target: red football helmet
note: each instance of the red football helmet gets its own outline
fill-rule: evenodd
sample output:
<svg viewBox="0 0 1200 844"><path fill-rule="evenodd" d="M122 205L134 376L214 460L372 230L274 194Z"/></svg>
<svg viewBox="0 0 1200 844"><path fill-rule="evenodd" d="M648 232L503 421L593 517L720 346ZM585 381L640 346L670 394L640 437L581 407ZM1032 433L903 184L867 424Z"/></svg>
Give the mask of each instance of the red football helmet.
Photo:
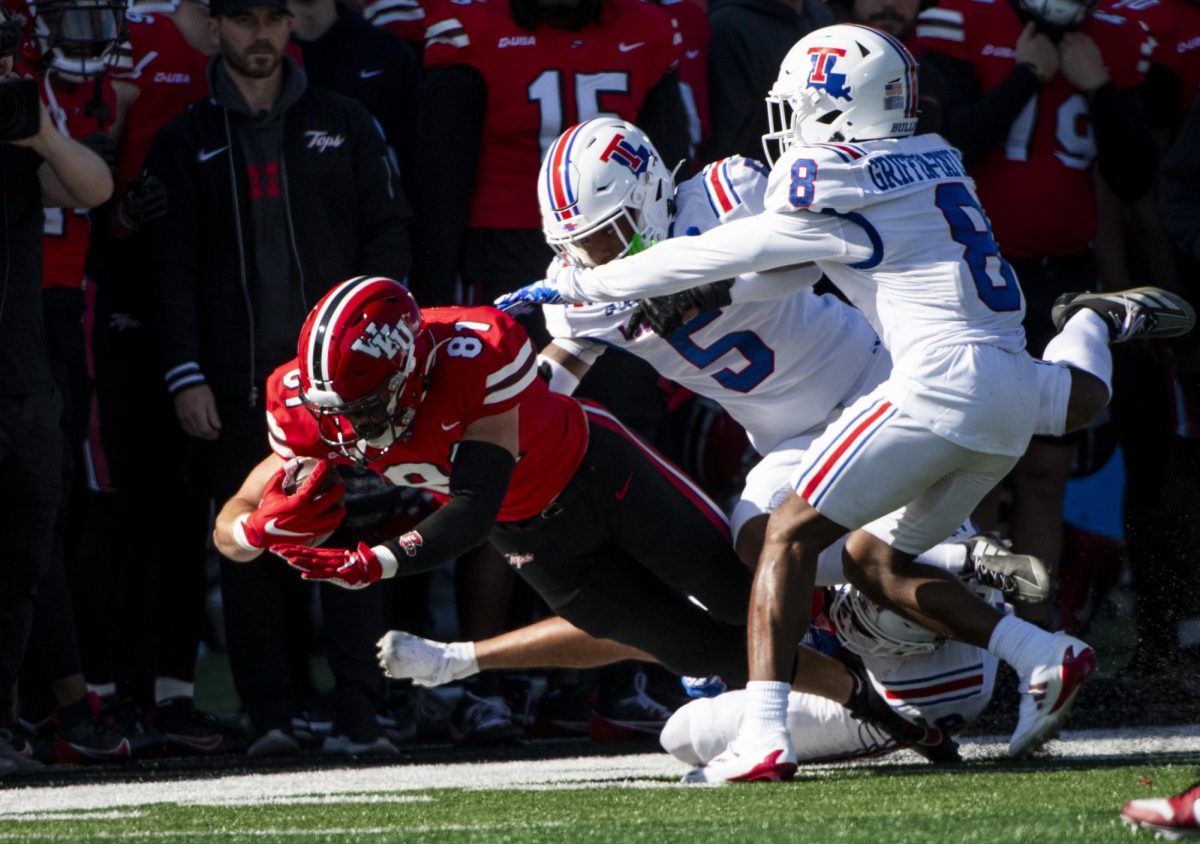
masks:
<svg viewBox="0 0 1200 844"><path fill-rule="evenodd" d="M361 463L379 458L398 441L410 435L417 408L427 392L434 344L415 300L402 284L389 278L361 276L345 281L330 290L310 313L301 330L298 345L301 379L299 396L316 419L322 440L344 455Z"/></svg>

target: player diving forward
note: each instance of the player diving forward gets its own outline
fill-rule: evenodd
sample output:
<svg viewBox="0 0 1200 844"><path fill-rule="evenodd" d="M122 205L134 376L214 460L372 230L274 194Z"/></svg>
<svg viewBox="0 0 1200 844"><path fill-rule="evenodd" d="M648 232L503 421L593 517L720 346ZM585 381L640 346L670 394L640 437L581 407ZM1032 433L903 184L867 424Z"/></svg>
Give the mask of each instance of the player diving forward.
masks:
<svg viewBox="0 0 1200 844"><path fill-rule="evenodd" d="M872 599L945 636L985 648L1017 669L1024 694L1009 754L1026 755L1060 728L1082 683L1095 669L1095 653L1078 638L1046 632L982 604L946 572L912 564L916 555L953 531L1025 450L1037 421L1040 392L1036 365L1024 350L1023 297L1012 269L1003 260L957 152L937 136L911 137L916 124L915 60L896 39L865 27L842 25L820 29L798 42L786 58L768 100L782 154L769 175L766 212L588 270L565 267L552 278L517 292L509 301L621 302L813 261L867 317L894 358L893 372L883 384L846 408L805 451L785 500L773 511L758 564L750 614L748 708L735 741L695 776L703 781L788 779L795 771L795 753L786 729L786 708L796 644L807 624L818 554L851 529L843 555L846 576ZM1059 326L1084 307L1096 312L1087 327L1121 341L1136 336L1174 336L1190 329L1195 317L1184 301L1159 292L1129 291L1060 301L1055 314Z"/></svg>

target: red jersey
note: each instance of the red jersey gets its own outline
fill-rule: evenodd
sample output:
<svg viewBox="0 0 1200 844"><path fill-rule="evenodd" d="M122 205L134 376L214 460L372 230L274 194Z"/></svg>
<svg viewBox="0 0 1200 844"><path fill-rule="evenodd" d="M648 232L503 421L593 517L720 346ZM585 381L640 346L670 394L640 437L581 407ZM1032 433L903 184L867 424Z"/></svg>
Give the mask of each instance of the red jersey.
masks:
<svg viewBox="0 0 1200 844"><path fill-rule="evenodd" d="M682 48L679 55L678 76L681 92L688 118L689 142L689 153L693 159L707 141L710 131L708 89L708 56L711 31L705 10L692 0L661 0L661 7L674 18L682 38Z"/></svg>
<svg viewBox="0 0 1200 844"><path fill-rule="evenodd" d="M204 73L209 58L189 45L170 18L161 14L148 14L130 11L126 16L129 34L127 59L122 57L123 68L115 77L137 87L138 93L128 112L119 148L115 195L122 196L128 182L140 174L146 154L157 131L191 103L206 97L209 92Z"/></svg>
<svg viewBox="0 0 1200 844"><path fill-rule="evenodd" d="M1075 254L1087 250L1096 232L1096 206L1091 169L1097 151L1085 98L1059 74L1042 85L1013 123L1006 138L971 169L978 195L992 222L995 238L1008 256L1045 256ZM941 0L940 5L922 12L916 40L921 50L951 55L972 64L981 95L995 87L1012 72L1015 62L1015 45L1024 25L1006 0ZM1135 21L1096 12L1080 29L1097 43L1115 87L1128 89L1141 83L1148 65L1148 33Z"/></svg>
<svg viewBox="0 0 1200 844"><path fill-rule="evenodd" d="M436 342L429 390L417 410L410 434L369 466L394 484L428 489L443 502L448 498L452 458L466 428L475 421L519 406L519 457L497 520L518 521L539 514L560 494L582 462L587 443L587 425L581 405L574 399L552 392L537 374L537 354L524 329L511 317L491 307L422 309L428 329ZM280 456L331 456L331 450L319 437L316 421L299 399L299 363L295 359L274 371L266 386L271 448Z"/></svg>
<svg viewBox="0 0 1200 844"><path fill-rule="evenodd" d="M42 98L55 125L62 134L75 139L97 132L108 132L117 109L117 99L110 77L104 76L79 82L68 81L55 70L47 84L45 68L38 68L31 71L40 86ZM43 288L81 289L84 285L86 259L90 246L90 224L87 209L45 208L43 245ZM95 109L97 96L105 109Z"/></svg>
<svg viewBox="0 0 1200 844"><path fill-rule="evenodd" d="M1101 7L1106 12L1133 19L1145 25L1155 40L1150 62L1169 68L1181 82L1176 114L1177 121L1181 123L1200 93L1200 7L1188 0L1105 0Z"/></svg>
<svg viewBox="0 0 1200 844"><path fill-rule="evenodd" d="M427 21L427 8L431 8L438 0L366 0L362 8L362 15L371 24L385 29L402 39L420 47L424 40Z"/></svg>
<svg viewBox="0 0 1200 844"><path fill-rule="evenodd" d="M676 64L682 40L670 14L642 0L605 0L600 21L573 32L542 25L532 31L519 27L511 18L507 0L471 0L442 4L427 29L424 62L427 69L466 64L481 72L487 88L487 109L482 129L468 226L491 228L541 228L535 183L544 151L565 129L604 112L635 123L648 91Z"/></svg>

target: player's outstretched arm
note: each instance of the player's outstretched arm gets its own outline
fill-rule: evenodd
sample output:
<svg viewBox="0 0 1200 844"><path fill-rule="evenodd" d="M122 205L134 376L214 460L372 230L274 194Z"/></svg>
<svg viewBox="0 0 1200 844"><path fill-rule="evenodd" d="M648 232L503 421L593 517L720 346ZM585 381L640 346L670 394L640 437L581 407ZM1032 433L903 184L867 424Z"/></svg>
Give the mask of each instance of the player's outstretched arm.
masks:
<svg viewBox="0 0 1200 844"><path fill-rule="evenodd" d="M450 500L409 532L376 546L359 543L356 549L314 548L296 544L274 546L272 550L301 572L303 579L325 581L350 589L362 588L382 579L428 571L446 561L457 557L485 541L496 520L508 488L519 448L518 406L498 414L477 420L467 427L456 451L449 478Z"/></svg>

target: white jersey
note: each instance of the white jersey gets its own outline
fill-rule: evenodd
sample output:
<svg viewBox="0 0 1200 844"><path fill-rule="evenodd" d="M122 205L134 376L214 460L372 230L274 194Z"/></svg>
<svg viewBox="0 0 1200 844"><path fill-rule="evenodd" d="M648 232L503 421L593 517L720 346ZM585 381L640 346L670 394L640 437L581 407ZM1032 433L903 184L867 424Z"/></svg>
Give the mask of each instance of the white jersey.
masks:
<svg viewBox="0 0 1200 844"><path fill-rule="evenodd" d="M892 355L894 370L886 395L899 408L938 435L974 451L1015 456L1024 453L1038 409L1032 360L1024 354L1023 297L1010 266L1002 259L957 151L935 134L862 143L801 146L790 149L772 169L765 201L767 212L751 219L733 221L686 242L668 241L651 250L592 270L563 272L550 281L569 301L616 301L677 291L731 276L753 273L769 287L773 274L764 271L813 260L864 314ZM1020 356L1017 363L992 365L998 355ZM992 368L1003 374L1003 384L989 378ZM785 272L777 278L781 285L795 283ZM981 350L964 355L963 347Z"/></svg>
<svg viewBox="0 0 1200 844"><path fill-rule="evenodd" d="M964 643L949 641L931 653L897 657L865 656L862 661L877 692L905 719L956 735L983 712L992 696L999 660L985 650ZM872 725L854 719L843 705L815 695L791 692L788 699L787 724L800 763L811 763L877 755L899 749L898 743ZM690 702L673 714L659 737L664 749L688 765L702 766L724 750L735 737L747 706L746 691L740 690ZM818 615L805 639L805 645L829 653L833 634L820 628L829 624ZM991 603L1001 606L995 597Z"/></svg>
<svg viewBox="0 0 1200 844"><path fill-rule="evenodd" d="M788 271L795 293L773 301L747 302L697 316L668 340L646 330L633 337L626 329L635 302L577 306L544 306L543 311L547 328L552 337L590 340L630 352L650 363L659 373L695 393L716 401L746 430L750 443L763 455L784 439L826 425L839 407L873 385L863 382L869 369L886 353L862 315L835 297L814 295L798 271ZM697 235L727 221L760 213L767 186L766 170L759 163L736 156L718 161L678 187L672 235L684 238Z"/></svg>

